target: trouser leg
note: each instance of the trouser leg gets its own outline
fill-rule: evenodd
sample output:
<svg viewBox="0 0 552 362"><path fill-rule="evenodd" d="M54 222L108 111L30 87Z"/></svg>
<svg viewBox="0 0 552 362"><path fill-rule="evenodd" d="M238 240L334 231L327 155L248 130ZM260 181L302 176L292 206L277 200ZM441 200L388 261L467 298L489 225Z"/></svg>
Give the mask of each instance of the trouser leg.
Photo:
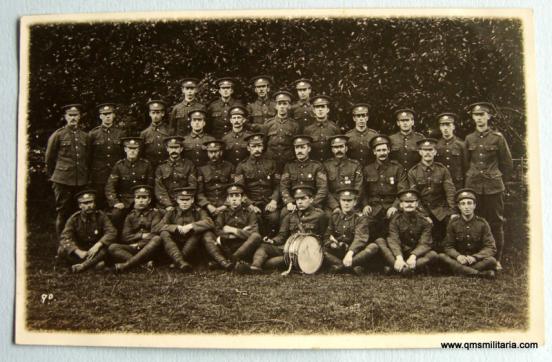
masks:
<svg viewBox="0 0 552 362"><path fill-rule="evenodd" d="M201 244L202 240L215 240L216 238L212 231L207 231L202 234L193 234L187 237L181 250L183 256L187 261L191 261L193 255Z"/></svg>
<svg viewBox="0 0 552 362"><path fill-rule="evenodd" d="M276 211L270 212L263 211L262 216L262 220L261 224L263 225L263 231L261 234L271 237L277 234L279 229L280 219L280 215L278 209L274 210Z"/></svg>
<svg viewBox="0 0 552 362"><path fill-rule="evenodd" d="M378 253L379 247L376 243L371 243L368 245L362 250L355 255L353 257L352 266L365 266L368 264L368 260Z"/></svg>
<svg viewBox="0 0 552 362"><path fill-rule="evenodd" d="M377 215L370 216L369 225L369 241L372 242L379 238L386 238L388 233L388 225L389 221L386 217L386 210L382 209Z"/></svg>
<svg viewBox="0 0 552 362"><path fill-rule="evenodd" d="M112 209L109 214L110 218L111 221L118 231L121 231L124 221L124 220L127 215L129 211L129 209L125 207L125 208L120 209L116 208L112 208Z"/></svg>
<svg viewBox="0 0 552 362"><path fill-rule="evenodd" d="M472 268L477 270L479 271L490 270L494 270L496 267L497 260L493 257L488 257L483 259L482 259L471 265Z"/></svg>
<svg viewBox="0 0 552 362"><path fill-rule="evenodd" d="M118 269L123 270L129 269L144 263L149 260L156 251L160 248L162 244L162 240L159 236L155 236L150 240L149 240L147 244L123 264Z"/></svg>
<svg viewBox="0 0 552 362"><path fill-rule="evenodd" d="M243 260L251 258L251 257L255 251L261 243L261 238L260 234L256 233L252 233L239 247L238 249L233 252L232 257L235 260Z"/></svg>
<svg viewBox="0 0 552 362"><path fill-rule="evenodd" d="M166 253L174 262L178 267L184 267L189 266L176 242L173 239L169 232L163 230L160 235L163 245L164 249Z"/></svg>
<svg viewBox="0 0 552 362"><path fill-rule="evenodd" d="M431 218L433 222L432 232L433 244L434 249L440 252L442 251L442 242L444 239L446 234L446 230L450 217L448 216L444 218L444 219L440 221L436 219L433 215Z"/></svg>
<svg viewBox="0 0 552 362"><path fill-rule="evenodd" d="M123 244L111 244L108 248L108 254L117 262L125 262L132 258L135 252L136 252L136 248L132 246Z"/></svg>
<svg viewBox="0 0 552 362"><path fill-rule="evenodd" d="M438 254L433 250L431 250L425 254L424 255L417 258L416 263L416 268L421 268L432 263L438 258Z"/></svg>
<svg viewBox="0 0 552 362"><path fill-rule="evenodd" d="M269 258L281 257L282 262L283 260L283 251L276 246L264 243L259 246L259 247L255 252L253 258L252 267L256 268L261 269L265 263ZM278 260L277 264L281 263Z"/></svg>
<svg viewBox="0 0 552 362"><path fill-rule="evenodd" d="M478 270L466 265L461 264L456 260L446 254L442 253L438 255L440 262L447 266L454 274L461 275L474 275L478 274Z"/></svg>
<svg viewBox="0 0 552 362"><path fill-rule="evenodd" d="M107 206L105 195L105 183L92 183L92 188L96 191L96 195L95 199L96 209L100 210L104 210L108 207Z"/></svg>
<svg viewBox="0 0 552 362"><path fill-rule="evenodd" d="M80 268L77 270L73 270L75 271L82 272L94 266L104 259L108 254L105 248L102 248L97 252L95 256L89 259L85 259L80 265Z"/></svg>
<svg viewBox="0 0 552 362"><path fill-rule="evenodd" d="M382 255L387 264L391 266L394 266L395 261L395 257L391 250L389 248L387 244L387 241L383 238L379 238L375 240L375 244L379 247L380 252Z"/></svg>
<svg viewBox="0 0 552 362"><path fill-rule="evenodd" d="M504 245L504 231L503 227L504 221L504 196L502 191L498 193L489 195L477 195L477 205L476 212L488 222L491 229L491 231L496 242L497 250L496 259L499 263L501 261Z"/></svg>
<svg viewBox="0 0 552 362"><path fill-rule="evenodd" d="M52 187L54 192L55 202L55 206L57 214L56 217L56 231L59 238L65 226L65 224L70 215L77 209L76 204L74 197L81 187L65 185L53 182Z"/></svg>
<svg viewBox="0 0 552 362"><path fill-rule="evenodd" d="M223 252L222 248L216 243L216 238L207 237L203 239L203 243L206 250L210 257L216 261L217 263L222 265L223 263L227 262L227 258Z"/></svg>
<svg viewBox="0 0 552 362"><path fill-rule="evenodd" d="M333 249L329 247L325 247L324 250L324 263L325 263L329 266L342 266L342 259L344 255L344 250L342 249Z"/></svg>

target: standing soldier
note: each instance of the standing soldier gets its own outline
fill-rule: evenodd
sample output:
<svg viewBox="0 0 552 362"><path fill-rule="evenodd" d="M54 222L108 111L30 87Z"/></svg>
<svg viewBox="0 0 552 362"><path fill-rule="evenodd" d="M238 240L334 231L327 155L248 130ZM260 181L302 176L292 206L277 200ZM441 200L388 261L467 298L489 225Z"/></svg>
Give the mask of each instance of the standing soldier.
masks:
<svg viewBox="0 0 552 362"><path fill-rule="evenodd" d="M353 105L352 110L353 119L355 126L352 130L348 131L345 135L349 137L348 144L349 153L348 154L350 158L358 160L363 167L375 160L374 154L370 145L370 141L379 133L372 129L367 127L369 116L369 105L364 103L361 103Z"/></svg>
<svg viewBox="0 0 552 362"><path fill-rule="evenodd" d="M259 233L256 214L243 205L244 189L240 184L232 184L227 186L228 201L229 207L218 214L215 223L217 232L219 236L216 241L208 239L205 245L208 252L211 256L223 269L228 270L235 266L236 270L241 271L246 271L248 266L243 263L251 260L253 254L261 242L261 236Z"/></svg>
<svg viewBox="0 0 552 362"><path fill-rule="evenodd" d="M419 192L422 207L424 211L431 219L433 223L433 239L436 250L441 251L441 243L445 235L446 229L449 219L455 210L454 196L455 192L455 188L449 170L442 164L434 161L436 153L436 146L437 140L429 138L418 141L418 145L421 158L421 161L410 169L407 174L410 188L414 188Z"/></svg>
<svg viewBox="0 0 552 362"><path fill-rule="evenodd" d="M496 245L488 223L481 217L475 216L474 211L476 207L476 196L474 191L470 189L460 189L456 194L456 201L462 217L451 220L447 228L447 234L443 244L444 252L439 255L441 261L448 266L454 273L464 275L491 278L495 277L494 270L496 266L496 260L494 256L496 252Z"/></svg>
<svg viewBox="0 0 552 362"><path fill-rule="evenodd" d="M467 136L465 141L468 154L468 161L469 167L466 176L466 187L473 189L477 197L477 213L485 219L489 224L497 245L497 270L502 270L501 260L504 244L504 232L503 228L504 218L504 194L505 188L504 181L509 179L512 173L513 165L511 154L507 143L502 133L489 129L489 122L496 112L494 105L484 102L478 102L469 106L469 111L477 129Z"/></svg>
<svg viewBox="0 0 552 362"><path fill-rule="evenodd" d="M293 145L296 156L296 160L285 165L281 176L280 187L281 194L285 207L282 211L281 218L288 212L296 211L297 206L295 203L295 199L292 195L293 188L299 185L307 185L313 188L314 192L313 202L313 206L317 208L323 208L328 192L327 176L323 165L318 161L308 159L311 148L310 145L312 141L311 137L303 135L297 135L293 137Z"/></svg>
<svg viewBox="0 0 552 362"><path fill-rule="evenodd" d="M138 185L133 188L134 196L134 205L133 209L126 217L122 233L122 243L114 243L108 246L109 255L119 263L115 264L115 272L124 272L149 260L157 250L161 247L162 243L160 236L153 234L152 230L155 225L160 222L163 216L162 212L158 209L152 207L153 195L153 188L148 185Z"/></svg>
<svg viewBox="0 0 552 362"><path fill-rule="evenodd" d="M105 196L105 185L112 169L115 163L124 157L124 153L121 143L121 138L126 136L126 132L114 126L115 115L114 110L116 105L112 103L105 103L97 106L101 124L90 131L89 136L91 147L90 179L92 187L96 190L96 205L97 209L103 209L106 207Z"/></svg>
<svg viewBox="0 0 552 362"><path fill-rule="evenodd" d="M158 165L168 157L164 143L164 139L172 133L164 121L166 104L161 100L152 100L146 103L149 110L149 116L151 120L150 126L141 132L140 136L144 141L143 153L142 157L149 161L154 171Z"/></svg>
<svg viewBox="0 0 552 362"><path fill-rule="evenodd" d="M276 163L278 172L280 173L285 163L290 162L294 159L293 144L293 136L299 133L299 125L294 121L288 117L288 112L291 100L291 93L284 91L279 91L274 94L277 113L275 117L269 120L262 128L266 136L267 148L266 154L268 158L273 159Z"/></svg>
<svg viewBox="0 0 552 362"><path fill-rule="evenodd" d="M278 268L284 265L283 247L289 237L298 232L314 234L321 239L328 225L328 219L324 212L320 209L313 206L313 202L314 188L307 185L298 185L293 188L293 195L296 205L296 210L288 214L284 217L278 233L274 238L265 238L264 241L255 252L250 270L255 272L259 272L266 268Z"/></svg>
<svg viewBox="0 0 552 362"><path fill-rule="evenodd" d="M378 246L374 243L368 243L369 239L369 222L368 218L360 213L356 213L354 209L358 199L358 190L350 187L343 187L338 192L338 197L340 208L340 212L332 214L329 219L329 225L326 231L323 239L324 243L324 256L326 261L331 267L331 271L335 273L341 272L347 269L352 268L355 274L360 275L364 273L364 267L370 258L374 256L379 250Z"/></svg>
<svg viewBox="0 0 552 362"><path fill-rule="evenodd" d="M323 163L328 179L328 193L326 205L330 212L339 212L340 208L338 190L344 188L355 189L357 194L361 192L363 181L363 173L362 168L359 162L347 157L347 145L348 137L343 135L337 135L329 138L330 147L334 157L328 160Z"/></svg>
<svg viewBox="0 0 552 362"><path fill-rule="evenodd" d="M197 189L198 185L197 180L197 171L192 161L181 158L183 137L179 136L173 136L164 139L169 157L169 158L158 166L155 172L155 195L161 208L168 210L174 208L177 204L174 198L174 189L189 186Z"/></svg>
<svg viewBox="0 0 552 362"><path fill-rule="evenodd" d="M62 258L70 264L73 272L81 272L99 264L107 256L106 248L116 240L117 233L109 219L103 212L95 209L95 190L84 190L76 194L80 210L72 215L67 221L60 238L60 245L58 249L58 258Z"/></svg>
<svg viewBox="0 0 552 362"><path fill-rule="evenodd" d="M190 262L194 253L202 242L209 239L214 242L215 238L215 234L213 233L214 223L206 211L196 206L194 203L195 194L196 190L190 187L186 187L175 190L178 207L166 212L162 220L153 228L153 232L160 235L166 253L174 262L177 268L184 272L188 272L192 270Z"/></svg>
<svg viewBox="0 0 552 362"><path fill-rule="evenodd" d="M437 253L431 249L432 245L432 237L431 232L432 224L417 209L418 205L419 195L415 189L400 191L399 195L401 211L393 217L389 225L389 230L387 241L381 237L375 241L379 248L388 266L384 269L388 272L392 266L396 273L411 273L432 262L438 257Z"/></svg>
<svg viewBox="0 0 552 362"><path fill-rule="evenodd" d="M384 135L376 135L370 142L371 148L377 160L364 167L364 182L365 186L363 192L363 214L371 217L373 224L371 224L370 235L371 239L383 238L387 237L389 220L395 215L399 208L399 201L397 193L409 188L406 173L404 169L397 161L389 160L390 146L390 141L388 137Z"/></svg>
<svg viewBox="0 0 552 362"><path fill-rule="evenodd" d="M464 142L454 135L455 123L458 119L458 115L454 113L442 113L437 116L437 118L442 137L438 141L436 146L437 150L437 155L434 160L445 165L451 174L456 189L461 189L464 185L464 177L467 171L467 154Z"/></svg>
<svg viewBox="0 0 552 362"><path fill-rule="evenodd" d="M340 131L336 124L328 119L330 98L324 95L314 97L313 102L312 101L316 120L304 128L304 133L313 139L311 146L312 149L311 154L312 159L322 162L330 158L331 154L330 150L328 148L328 142L329 137L339 134Z"/></svg>
<svg viewBox="0 0 552 362"><path fill-rule="evenodd" d="M270 87L273 82L272 78L267 75L260 75L250 79L254 86L254 90L258 98L254 102L247 104L247 111L251 121L251 125L262 125L272 118L276 115L276 103L269 98Z"/></svg>
<svg viewBox="0 0 552 362"><path fill-rule="evenodd" d="M112 208L111 215L112 221L118 229L122 224L126 215L131 208L134 197L133 187L141 184L153 185L154 179L154 173L149 161L139 157L139 150L142 139L138 137L125 137L121 139L124 146L124 150L126 154L126 158L117 162L113 168L106 184L105 193L108 205Z"/></svg>
<svg viewBox="0 0 552 362"><path fill-rule="evenodd" d="M222 139L226 146L225 159L236 166L240 162L248 156L246 137L250 135L251 133L245 130L245 123L247 119L247 113L246 109L240 106L235 106L230 109L230 121L232 125L232 129L227 133L226 133Z"/></svg>
<svg viewBox="0 0 552 362"><path fill-rule="evenodd" d="M209 162L205 165L198 168L198 180L199 188L197 198L197 204L201 207L206 208L213 217L214 217L228 206L225 205L226 199L226 186L233 182L235 168L230 162L223 160L223 156L224 142L216 140L205 142L204 146L209 158Z"/></svg>
<svg viewBox="0 0 552 362"><path fill-rule="evenodd" d="M238 106L243 106L242 102L232 97L234 90L233 88L236 81L232 78L226 77L215 80L219 90L220 97L209 104L207 111L209 118L209 128L210 132L215 138L220 139L224 134L230 130L229 113L231 107Z"/></svg>
<svg viewBox="0 0 552 362"><path fill-rule="evenodd" d="M204 110L205 106L197 100L197 86L200 81L196 78L184 78L182 81L182 92L184 96L184 99L173 107L170 114L169 122L170 134L183 136L190 132L190 124L188 120L188 116L191 111L198 110Z"/></svg>
<svg viewBox="0 0 552 362"><path fill-rule="evenodd" d="M413 166L420 161L420 156L418 152L417 142L425 137L421 134L413 131L415 112L411 109L399 109L394 112L394 114L400 131L394 134L389 137L391 142L391 151L390 158L399 162L404 168L407 171Z"/></svg>
<svg viewBox="0 0 552 362"><path fill-rule="evenodd" d="M49 138L45 156L46 171L52 184L55 197L55 204L57 213L56 222L56 230L58 237L61 233L67 219L75 209L75 195L89 182L89 172L88 167L90 147L89 137L85 132L80 129L79 124L81 113L81 105L77 104L71 104L62 107L64 114L64 118L67 124L63 127L55 131Z"/></svg>
<svg viewBox="0 0 552 362"><path fill-rule="evenodd" d="M206 124L206 112L202 110L191 111L189 115L191 127L191 132L183 138L184 158L191 160L197 168L207 163L208 158L204 147L204 143L210 141L214 140L216 139L204 131Z"/></svg>
<svg viewBox="0 0 552 362"><path fill-rule="evenodd" d="M278 202L279 198L280 176L276 168L276 162L263 155L264 145L264 135L260 133L246 136L247 146L250 156L238 165L235 172L235 181L242 184L247 192L247 196L251 203L251 207L256 214L260 215L260 224L261 234L271 236L275 235L278 230L279 222Z"/></svg>
<svg viewBox="0 0 552 362"><path fill-rule="evenodd" d="M312 86L311 88L312 81L308 79L302 78L294 82L298 97L298 101L292 105L291 110L291 117L298 123L299 127L299 132L303 132L304 128L314 122L315 116L313 106L310 101L310 97L312 90Z"/></svg>

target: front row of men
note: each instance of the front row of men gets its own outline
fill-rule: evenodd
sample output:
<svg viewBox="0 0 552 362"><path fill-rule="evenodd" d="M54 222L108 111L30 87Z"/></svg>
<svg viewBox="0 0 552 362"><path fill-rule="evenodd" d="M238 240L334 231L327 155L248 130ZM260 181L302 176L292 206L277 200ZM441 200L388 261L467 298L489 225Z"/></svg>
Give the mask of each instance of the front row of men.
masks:
<svg viewBox="0 0 552 362"><path fill-rule="evenodd" d="M307 184L293 187L295 210L286 214L276 236L263 238L259 232L256 213L244 205L244 189L239 183L226 186L228 207L212 219L206 211L195 203L196 190L190 186L173 190L178 206L165 212L152 207L153 191L149 185L134 186L133 210L126 216L119 244L116 229L104 212L95 209L95 190L82 191L77 195L80 211L70 216L61 236L58 257L68 262L75 273L94 267L99 268L111 262L115 271L122 272L165 255L169 257L171 265L183 271L190 271L197 262L201 251L208 253L209 268L220 268L245 273L256 273L271 269L281 269L284 265L284 246L288 238L295 233L307 233L317 236L323 247L325 263L331 272L337 273L349 271L361 275L376 261L374 256L382 254L385 273L395 272L405 274L426 271L428 266L435 263L448 267L454 274L494 278L496 245L488 223L474 213L476 202L475 192L469 189L459 190L454 197L461 215L450 220L446 229L446 236L441 245L433 246L432 223L418 209L419 193L414 188L398 192L399 210L390 220L387 237L374 238L370 234L371 218L355 211L359 192L352 188L344 188L338 191L339 211L329 215L313 205L314 189Z"/></svg>

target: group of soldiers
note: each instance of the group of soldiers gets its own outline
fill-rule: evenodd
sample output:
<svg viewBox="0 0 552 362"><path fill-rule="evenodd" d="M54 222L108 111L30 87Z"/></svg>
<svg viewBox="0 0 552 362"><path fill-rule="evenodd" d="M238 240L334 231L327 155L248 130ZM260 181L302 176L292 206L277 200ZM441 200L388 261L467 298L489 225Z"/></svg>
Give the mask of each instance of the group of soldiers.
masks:
<svg viewBox="0 0 552 362"><path fill-rule="evenodd" d="M388 137L368 127L369 106L363 103L354 105L351 110L354 128L346 132L330 117L331 99L325 95L311 96L311 80L301 79L294 82L299 101L292 103L293 95L285 90L270 95L271 77L262 75L251 80L258 98L245 106L232 96L235 82L231 77L216 80L220 97L205 107L197 98L198 79L187 78L182 81L183 100L169 109L163 100L152 100L146 103L151 124L136 137L128 137L124 131L115 127L115 103L104 103L97 107L101 124L86 134L79 125L81 106L74 103L63 107L63 115L67 124L53 133L48 142L46 154L46 169L52 183L57 211L56 228L60 242L58 257L69 263L75 272L106 265L119 272L147 263L161 254L169 258L172 266L185 271L193 270L200 249L207 255L209 267L247 273L282 268L284 264L284 245L290 236L300 232L315 235L321 242L326 267L331 271L363 274L377 254L383 259L385 273L412 273L426 270L433 262L448 267L453 273L493 278L502 267L500 262L504 245L504 182L512 172L512 160L508 145L503 135L488 125L497 111L490 102L473 103L466 109L475 124L475 130L463 141L453 134L459 115L445 111L434 118L441 131L441 139L428 138L414 131L416 111L406 108L394 110L398 131Z"/></svg>

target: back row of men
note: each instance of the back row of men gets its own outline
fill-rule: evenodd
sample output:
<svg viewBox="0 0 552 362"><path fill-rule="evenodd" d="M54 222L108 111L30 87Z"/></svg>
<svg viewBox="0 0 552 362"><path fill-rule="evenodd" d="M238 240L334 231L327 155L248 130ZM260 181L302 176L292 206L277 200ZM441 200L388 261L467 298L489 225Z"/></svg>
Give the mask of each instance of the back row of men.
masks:
<svg viewBox="0 0 552 362"><path fill-rule="evenodd" d="M365 104L356 104L352 109L355 128L344 134L328 117L331 100L325 96L309 97L311 83L304 79L296 83L300 101L291 107L292 95L284 91L275 92L272 101L267 98L270 79L262 76L254 79L255 89L260 98L245 108L231 99L233 80L225 78L218 81L221 97L206 109L194 99L197 81L189 78L183 82L184 101L174 106L168 123L164 121L166 106L160 99L148 102L151 125L140 133L140 137L125 137L124 131L114 128L114 105L109 103L97 106L102 124L86 134L78 127L81 111L79 104L63 106L67 126L58 130L49 138L45 166L53 184L58 214L55 227L60 235L67 219L75 209L74 195L88 185L93 186L99 198L97 202L100 209L108 206L113 221L120 227L133 202L132 187L141 184L154 185L157 206L168 211L176 206L175 189L190 186L197 189L197 203L214 216L228 206L224 186L234 181L244 184L247 206L260 216L262 233L267 236L275 235L285 214L296 209L292 192L293 187L305 184L315 189L314 204L330 213L339 213L337 190L343 187L352 187L359 192L361 212L372 217L373 237L386 234L388 221L397 210L397 192L414 187L420 194L425 215L434 223L433 232L437 241L442 241L449 217L455 213L454 191L465 186L473 189L478 199L478 213L489 222L498 246L497 258L500 262L503 244L504 179L508 178L512 170L512 159L507 143L501 134L489 128L489 122L496 111L492 103L480 102L470 105L468 109L477 129L462 141L453 134L458 115L448 112L436 116L442 135L440 140L428 139L413 131L416 114L412 109L397 109L395 115L399 131L389 137L367 128L369 107ZM206 128L219 137L228 129L221 139L208 135ZM123 149L127 156L122 161Z"/></svg>

